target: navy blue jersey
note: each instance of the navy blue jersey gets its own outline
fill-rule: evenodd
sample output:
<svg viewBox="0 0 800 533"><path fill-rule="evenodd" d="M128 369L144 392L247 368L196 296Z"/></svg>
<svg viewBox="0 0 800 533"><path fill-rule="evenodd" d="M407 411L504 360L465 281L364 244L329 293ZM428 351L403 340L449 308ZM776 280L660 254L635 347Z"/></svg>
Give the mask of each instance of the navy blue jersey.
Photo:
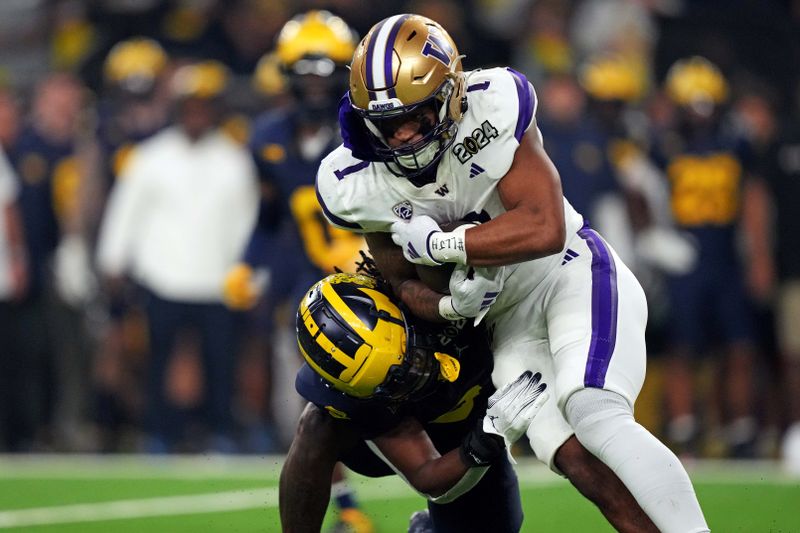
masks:
<svg viewBox="0 0 800 533"><path fill-rule="evenodd" d="M103 176L106 189L110 189L115 178L119 175L138 144L157 133L163 128L165 124L160 124L134 129L129 125L123 124L123 120L120 116L121 111L117 106L126 105L122 102L103 101L98 107L98 122L95 136L103 158Z"/></svg>
<svg viewBox="0 0 800 533"><path fill-rule="evenodd" d="M351 271L360 249L366 247L362 237L332 226L327 222L317 199L314 185L320 160L340 143L335 126L331 124L332 139L316 158L309 160L302 157L298 143L299 131L302 127L298 114L290 109L278 109L266 112L255 121L249 147L257 167L262 187L270 191L271 198L262 199L258 223L247 246L244 261L251 265L268 267L272 274L271 290L266 299L271 307L286 301L297 302L311 285L321 277L334 272L336 267Z"/></svg>
<svg viewBox="0 0 800 533"><path fill-rule="evenodd" d="M536 120L543 136L545 149L559 172L564 195L576 211L591 219L597 201L605 194L621 192L607 154L610 138L587 117L573 125L564 125L548 120L545 115Z"/></svg>
<svg viewBox="0 0 800 533"><path fill-rule="evenodd" d="M461 365L459 377L453 384L442 380L434 393L418 401L409 401L399 405L368 399L356 399L334 389L307 365L302 366L296 380L296 388L301 395L327 412L341 423L354 424L364 440L374 438L390 430L407 417L413 417L421 423L438 451L443 454L458 447L477 419L485 414L487 398L495 391L491 379L493 364L485 329L481 327L475 328L463 320L445 325L430 325L428 332L435 340L438 350L457 358ZM460 533L466 531L491 531L501 533L515 533L520 530L523 518L517 476L505 455L498 464L493 465L475 487L451 503L439 504L427 502L436 531L444 533ZM373 477L391 475L395 472L371 451L363 440L338 458L349 468L363 475Z"/></svg>
<svg viewBox="0 0 800 533"><path fill-rule="evenodd" d="M673 132L665 136L658 142L652 155L655 162L662 167L669 181L671 196L671 210L677 226L694 236L699 247L699 264L703 267L716 268L737 263L736 238L736 228L740 215L741 196L745 179L753 163L753 155L749 145L743 138L719 132L693 138L683 138Z"/></svg>
<svg viewBox="0 0 800 533"><path fill-rule="evenodd" d="M337 391L307 365L303 366L297 375L296 390L305 398L328 412L334 418L352 421L364 439L372 439L397 426L400 421L408 417L413 417L421 423L440 452L445 452L458 446L476 418L485 413L487 399L494 391L491 379L493 364L485 331L482 327L476 328L464 320L443 326L432 326L428 334L432 335L438 350L459 359L461 366L459 377L454 383L442 381L434 393L418 401L408 401L401 404L388 403L371 399L358 399Z"/></svg>
<svg viewBox="0 0 800 533"><path fill-rule="evenodd" d="M9 158L21 181L19 201L32 270L31 289L34 293L40 289L47 275L47 267L50 255L58 244L60 232L58 220L69 210L76 208L76 196L81 175L75 155L75 149L72 143L54 143L44 138L33 127L28 126L22 132L16 145L9 154Z"/></svg>
<svg viewBox="0 0 800 533"><path fill-rule="evenodd" d="M720 130L686 139L674 133L664 136L656 146L653 159L663 167L670 184L672 214L677 226L694 237L700 253L695 267L692 271L668 278L670 303L673 310L670 320L672 342L690 347L697 353L713 342L749 342L753 340L752 313L743 282L742 268L737 248L737 227L741 212L741 199L745 179L753 164L753 154L747 141Z"/></svg>

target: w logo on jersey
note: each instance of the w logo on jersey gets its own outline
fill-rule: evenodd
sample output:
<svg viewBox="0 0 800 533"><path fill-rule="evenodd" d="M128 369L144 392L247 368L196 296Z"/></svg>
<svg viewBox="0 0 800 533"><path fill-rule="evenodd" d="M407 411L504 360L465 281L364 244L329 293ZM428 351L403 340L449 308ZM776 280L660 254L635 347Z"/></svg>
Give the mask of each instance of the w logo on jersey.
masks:
<svg viewBox="0 0 800 533"><path fill-rule="evenodd" d="M392 208L393 213L400 218L404 220L410 220L413 214L413 207L408 200L406 200L394 205Z"/></svg>
<svg viewBox="0 0 800 533"><path fill-rule="evenodd" d="M443 184L442 186L434 191L436 194L442 197L443 197L450 192L446 184Z"/></svg>
<svg viewBox="0 0 800 533"><path fill-rule="evenodd" d="M470 167L470 178L474 178L485 171L485 169L474 163L472 163Z"/></svg>

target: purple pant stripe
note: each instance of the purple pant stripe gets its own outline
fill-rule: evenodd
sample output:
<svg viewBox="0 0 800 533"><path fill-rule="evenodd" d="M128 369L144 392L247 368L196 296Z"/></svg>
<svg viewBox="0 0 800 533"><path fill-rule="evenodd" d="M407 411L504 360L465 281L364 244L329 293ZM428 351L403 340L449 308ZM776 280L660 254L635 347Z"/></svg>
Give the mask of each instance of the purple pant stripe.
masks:
<svg viewBox="0 0 800 533"><path fill-rule="evenodd" d="M614 260L605 243L595 231L585 225L578 233L586 242L592 254L592 262L591 266L592 276L592 332L591 339L584 376L584 386L602 388L605 383L606 374L615 348L618 312L618 298L617 275Z"/></svg>

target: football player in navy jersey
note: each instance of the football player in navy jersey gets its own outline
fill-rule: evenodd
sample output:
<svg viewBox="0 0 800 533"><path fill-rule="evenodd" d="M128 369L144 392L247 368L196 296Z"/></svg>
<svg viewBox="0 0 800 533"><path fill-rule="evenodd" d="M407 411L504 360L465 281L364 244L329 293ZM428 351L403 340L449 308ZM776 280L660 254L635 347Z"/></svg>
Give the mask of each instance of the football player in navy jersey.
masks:
<svg viewBox="0 0 800 533"><path fill-rule="evenodd" d="M536 121L537 100L534 88L522 74L508 67L464 71L456 44L439 23L415 14L398 14L377 23L359 44L351 64L350 89L339 108L344 143L321 162L316 181L318 196L329 222L365 235L372 254L400 299L421 319L454 321L468 317L485 322L493 330L494 384L509 384L524 370L538 370L554 392L554 400L545 403L527 433L536 457L553 468L557 450L573 435L619 477L660 530L677 533L709 531L690 479L675 455L633 418L633 407L644 380L647 355L644 334L647 318L646 300L639 282L613 249L563 197L559 175L543 147ZM413 264L433 266L454 263L447 296L415 280ZM441 226L454 221L469 222L447 232Z"/></svg>
<svg viewBox="0 0 800 533"><path fill-rule="evenodd" d="M519 531L522 519L516 476L502 449L481 431L488 398L496 391L491 381L492 361L485 329L463 320L445 325L426 323L401 310L384 281L367 275L334 274L315 284L303 300L297 315L298 342L306 362L296 377L296 390L308 401L281 476L281 514L284 531L318 531L327 505L330 475L337 460L363 475L377 477L398 473L429 500L429 515L416 515L414 532ZM554 460L558 469L621 531L656 531L654 526L624 486L607 467L587 451L573 436L560 447ZM469 470L490 462L494 465L480 478ZM366 271L377 274L368 258ZM538 385L540 374L531 377Z"/></svg>
<svg viewBox="0 0 800 533"><path fill-rule="evenodd" d="M262 196L258 222L241 263L231 271L226 282L226 302L233 308L246 309L260 304L253 315L256 349L284 345L274 339L284 334L273 327L277 310L285 303L298 301L308 287L322 276L334 272L334 266L345 267L353 264L363 246L363 238L334 227L324 220L313 186L316 170L323 156L340 143L336 121L336 104L347 83L346 67L357 44L357 36L344 20L326 11L312 10L293 17L278 34L275 50L259 63L256 81L271 73L274 82L288 90L291 103L270 109L256 118L248 145L259 174ZM288 442L302 407L300 402L292 402L291 379L299 365L299 355L296 350L273 349L270 365L271 397L281 399L281 409L272 409L272 415L280 440ZM355 492L347 485L342 469L337 467L334 479L334 500L339 509L341 522L357 533L370 533L372 529L369 519L359 511ZM273 338L267 340L257 337L265 332Z"/></svg>
<svg viewBox="0 0 800 533"><path fill-rule="evenodd" d="M677 124L660 136L653 149L653 159L663 170L669 185L671 213L677 227L693 239L698 255L694 268L669 278L671 352L668 363L666 399L670 418L668 434L675 448L690 454L697 451L701 425L695 415L695 396L690 362L704 352L712 341L720 342L725 361L723 377L725 432L729 453L735 457L754 457L758 429L754 411L755 317L745 283L747 267L769 257L764 224L755 222L754 215L766 212L762 196L756 190L763 185L754 177L754 151L746 139L725 125L724 112L729 92L728 83L719 68L705 58L697 56L679 60L670 68L665 81L665 91L677 108ZM744 238L747 262L742 261L740 237Z"/></svg>
<svg viewBox="0 0 800 533"><path fill-rule="evenodd" d="M357 40L356 34L342 19L328 12L313 10L296 16L287 23L278 35L275 50L260 62L256 79L271 77L273 85L283 87L290 92L291 103L268 110L255 120L249 146L261 179L262 199L258 225L253 234L243 261L228 285L231 306L243 308L252 307L261 296L253 271L263 267L269 271L271 280L264 299L268 307L273 308L286 301L297 301L309 286L323 275L334 272L335 265L342 268L353 265L363 244L362 238L332 226L325 221L314 191L314 181L320 160L341 142L336 122L336 108L338 100L347 83L346 65L350 62Z"/></svg>

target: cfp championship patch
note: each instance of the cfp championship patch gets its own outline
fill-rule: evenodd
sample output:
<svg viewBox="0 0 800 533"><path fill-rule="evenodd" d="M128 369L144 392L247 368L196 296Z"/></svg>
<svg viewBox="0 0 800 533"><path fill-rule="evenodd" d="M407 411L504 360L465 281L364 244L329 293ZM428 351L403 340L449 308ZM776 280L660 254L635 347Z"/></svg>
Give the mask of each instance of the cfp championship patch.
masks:
<svg viewBox="0 0 800 533"><path fill-rule="evenodd" d="M394 205L392 208L393 213L400 218L404 220L410 220L413 214L413 207L408 199Z"/></svg>
<svg viewBox="0 0 800 533"><path fill-rule="evenodd" d="M483 148L490 143L492 139L497 138L499 134L497 129L491 124L489 120L485 120L480 127L474 129L472 133L464 138L462 141L454 145L452 149L453 154L458 158L459 162L464 163L468 161Z"/></svg>

